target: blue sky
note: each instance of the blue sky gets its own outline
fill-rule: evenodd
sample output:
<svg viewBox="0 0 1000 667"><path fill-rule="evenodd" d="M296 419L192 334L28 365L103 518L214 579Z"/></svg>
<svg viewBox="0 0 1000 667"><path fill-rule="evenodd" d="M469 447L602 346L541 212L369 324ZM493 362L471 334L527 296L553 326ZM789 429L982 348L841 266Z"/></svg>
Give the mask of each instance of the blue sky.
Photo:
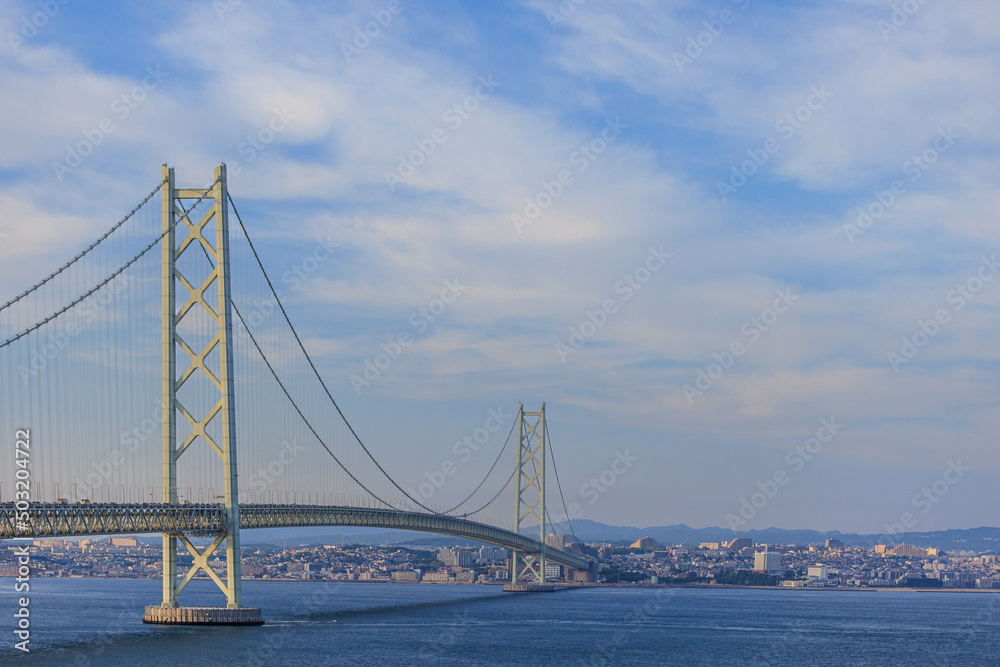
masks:
<svg viewBox="0 0 1000 667"><path fill-rule="evenodd" d="M162 162L174 166L181 185L203 186L221 160L231 169L230 189L277 277L307 258L322 237L341 245L290 297L288 305L343 407L400 477L416 484L497 406L546 402L563 480L571 496L626 448L641 461L587 509L586 518L612 523L721 525L813 435L828 418L844 426L746 525L877 531L907 511L918 514L917 530L991 525L1000 470L996 454L1000 281L985 280L973 299L949 299L996 251L1000 8L983 1L904 3L912 12L895 15L891 2L652 2L317 2L83 3L68 1L36 31L25 29L44 3L3 2L0 115L0 253L3 297L35 281L118 219L158 182ZM377 380L359 390L350 379L402 332L416 340ZM972 469L923 515L911 500L958 459ZM467 289L420 332L411 319L456 278ZM105 118L115 126L74 170L54 167ZM907 364L889 361L941 309L949 318ZM610 298L614 307L577 350L572 338ZM727 366L700 395L689 390L717 359ZM134 109L113 106L145 83ZM867 229L856 227L860 208L877 213ZM648 278L626 299L623 278ZM418 166L390 188L402 160ZM735 343L744 346L729 366L725 353ZM516 222L545 201L530 225ZM660 247L670 258L646 263ZM366 25L376 35L354 44Z"/></svg>

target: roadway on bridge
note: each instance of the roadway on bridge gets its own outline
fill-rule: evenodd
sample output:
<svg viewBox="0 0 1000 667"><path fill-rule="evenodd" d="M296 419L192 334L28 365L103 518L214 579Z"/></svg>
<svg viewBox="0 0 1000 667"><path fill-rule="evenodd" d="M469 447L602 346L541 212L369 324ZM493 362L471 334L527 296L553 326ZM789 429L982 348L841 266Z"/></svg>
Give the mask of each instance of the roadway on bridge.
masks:
<svg viewBox="0 0 1000 667"><path fill-rule="evenodd" d="M19 513L12 504L0 508L0 539L57 537L122 534L179 533L213 535L226 531L226 510L220 505L95 504L82 505L32 504L28 511L28 526L17 520ZM544 552L547 560L570 568L586 570L590 564L589 559L546 545L539 541L511 531L457 517L399 510L330 506L260 504L240 506L240 529L310 526L359 526L409 530L448 535L483 542L533 555Z"/></svg>

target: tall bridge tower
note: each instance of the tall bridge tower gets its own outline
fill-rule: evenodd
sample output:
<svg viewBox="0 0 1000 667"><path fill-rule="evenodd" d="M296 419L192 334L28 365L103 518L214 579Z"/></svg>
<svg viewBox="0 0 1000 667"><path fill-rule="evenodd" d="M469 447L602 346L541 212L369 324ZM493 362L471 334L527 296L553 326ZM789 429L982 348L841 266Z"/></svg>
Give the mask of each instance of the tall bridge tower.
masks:
<svg viewBox="0 0 1000 667"><path fill-rule="evenodd" d="M216 167L214 184L205 190L176 188L173 168L163 166L162 304L162 402L163 416L162 457L163 504L178 505L178 462L196 448L207 447L218 456L221 466L212 465L197 472L221 474L222 495L208 500L212 503L221 500L227 525L201 550L190 539L195 536L180 532L163 534L163 604L147 607L143 622L166 624L262 624L261 609L241 606L241 563L234 378L227 177L225 164ZM228 598L226 607L178 607L178 595L199 571L204 571ZM177 395L187 383L199 382L211 392L213 404L204 412L184 403ZM223 581L207 562L225 544L227 580ZM190 553L194 561L182 579L177 579L177 560L179 544ZM188 320L199 320L210 335L198 337L185 332L197 328ZM189 424L183 442L178 445L178 414ZM178 373L177 347L190 359L182 372ZM187 300L177 308L177 284L187 291ZM178 244L178 230L187 231Z"/></svg>

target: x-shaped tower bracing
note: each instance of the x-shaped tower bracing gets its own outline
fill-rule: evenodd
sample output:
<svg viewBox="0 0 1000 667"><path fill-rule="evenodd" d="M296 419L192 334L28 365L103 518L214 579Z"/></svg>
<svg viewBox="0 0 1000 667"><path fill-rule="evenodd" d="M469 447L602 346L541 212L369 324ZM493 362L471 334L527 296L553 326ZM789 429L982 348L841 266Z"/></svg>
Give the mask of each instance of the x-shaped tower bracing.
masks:
<svg viewBox="0 0 1000 667"><path fill-rule="evenodd" d="M209 189L179 189L175 187L173 169L164 166L163 211L164 238L162 242L163 263L163 406L165 426L163 433L163 502L176 505L178 501L177 463L197 442L206 445L222 460L223 502L226 526L205 549L199 550L184 533L163 534L163 607L177 607L177 596L198 571L204 571L226 595L228 609L241 608L241 582L233 362L232 319L227 179L225 164L215 170L216 180ZM178 399L178 391L200 374L218 394L218 400L199 418ZM179 325L198 311L206 318L213 335L200 348L178 332ZM178 262L186 253L202 254L210 268L202 280L185 274ZM208 565L208 560L224 542L226 550L226 581L222 580ZM193 563L181 581L177 581L177 559L179 541L193 557ZM177 446L177 413L190 424L190 431L181 444ZM191 360L178 377L176 350L178 346ZM177 283L189 293L186 302L177 309ZM201 201L210 201L211 207L199 217L195 209ZM213 371L209 358L218 350L218 372ZM213 422L217 421L219 435L214 438L208 429ZM176 230L183 228L187 233L178 246ZM194 200L189 209L184 202Z"/></svg>
<svg viewBox="0 0 1000 667"><path fill-rule="evenodd" d="M526 412L520 403L517 420L518 448L517 485L515 523L514 531L520 534L522 523L538 521L539 539L542 549L540 554L530 554L514 551L511 581L515 585L532 578L539 584L544 585L546 560L545 552L546 526L545 497L545 449L546 445L545 408L544 402L538 412Z"/></svg>

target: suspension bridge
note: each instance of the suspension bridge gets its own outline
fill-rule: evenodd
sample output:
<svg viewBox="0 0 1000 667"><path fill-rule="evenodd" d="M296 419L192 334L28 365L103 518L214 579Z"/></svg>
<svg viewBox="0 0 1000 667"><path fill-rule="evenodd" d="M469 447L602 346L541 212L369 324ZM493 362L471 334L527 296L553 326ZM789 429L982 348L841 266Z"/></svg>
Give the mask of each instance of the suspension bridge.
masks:
<svg viewBox="0 0 1000 667"><path fill-rule="evenodd" d="M306 526L357 526L412 530L468 538L512 550L509 591L550 590L545 565L551 563L592 574L592 561L580 553L546 544L547 531L572 525L566 521L553 522L546 506L546 470L550 462L565 518L566 512L543 405L531 412L520 405L515 423L488 471L461 502L448 508L431 505L421 494L399 484L344 415L286 310L287 293L269 275L228 190L225 164L217 167L213 183L201 188L177 188L173 169L163 165L162 181L130 212L71 258L0 306L1 431L10 445L0 459L0 539L163 533L163 602L145 607L145 623L262 624L261 609L242 605L240 529ZM215 582L225 599L225 607L185 607L178 596L199 571ZM181 573L177 554L187 552L193 564ZM225 562L225 572L209 566L209 558ZM501 464L509 447L514 470ZM25 278L43 272L21 267Z"/></svg>

